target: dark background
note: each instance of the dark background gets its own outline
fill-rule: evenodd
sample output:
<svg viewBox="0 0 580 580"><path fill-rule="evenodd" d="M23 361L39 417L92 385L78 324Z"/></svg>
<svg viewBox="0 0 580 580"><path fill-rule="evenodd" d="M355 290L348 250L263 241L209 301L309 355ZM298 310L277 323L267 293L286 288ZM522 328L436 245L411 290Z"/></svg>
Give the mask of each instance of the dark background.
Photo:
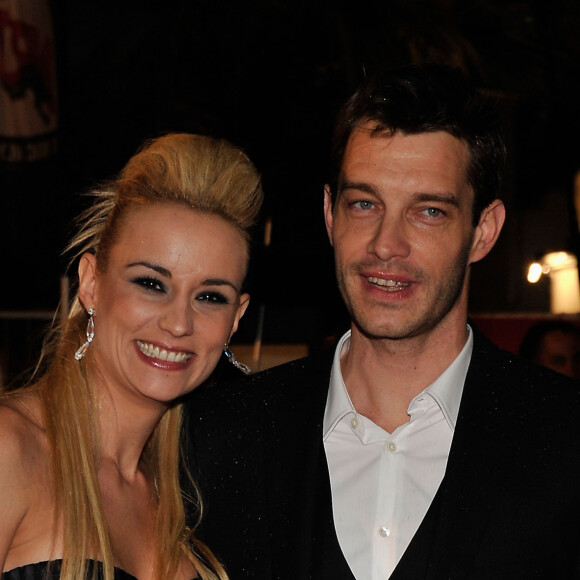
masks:
<svg viewBox="0 0 580 580"><path fill-rule="evenodd" d="M580 4L575 0L534 1L488 0L389 0L369 2L282 0L141 2L108 0L89 2L65 0L51 3L55 31L59 98L59 155L52 161L0 169L0 242L3 248L0 311L56 308L60 277L66 269L66 259L59 255L71 233L71 221L85 203L78 194L117 172L145 139L170 131L200 132L224 137L244 148L262 172L266 197L262 222L269 216L273 223L272 245L264 251L258 231L254 260L252 307L239 333L239 340L253 340L259 304L265 305L265 342L306 342L314 346L346 325L345 317L335 288L332 259L323 224L322 197L331 127L338 106L350 95L359 81L379 68L411 62L439 62L459 66L481 87L499 98L511 150L504 195L510 217L497 249L473 270L472 311L477 312L548 311L548 281L532 287L524 281L528 261L550 249L577 249L577 226L573 203L574 177L580 163Z"/></svg>

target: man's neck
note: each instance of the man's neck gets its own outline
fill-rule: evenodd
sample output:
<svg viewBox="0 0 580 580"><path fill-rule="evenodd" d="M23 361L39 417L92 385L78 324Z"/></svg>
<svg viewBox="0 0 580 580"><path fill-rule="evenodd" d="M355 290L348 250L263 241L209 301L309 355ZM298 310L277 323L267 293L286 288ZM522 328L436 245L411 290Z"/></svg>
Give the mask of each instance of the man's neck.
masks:
<svg viewBox="0 0 580 580"><path fill-rule="evenodd" d="M390 433L409 420L407 409L412 399L436 380L456 358L464 347L468 336L466 322L452 325L441 325L429 333L421 336L401 340L371 339L363 335L353 325L349 350L341 359L341 368L344 382L352 402L357 412L367 417Z"/></svg>

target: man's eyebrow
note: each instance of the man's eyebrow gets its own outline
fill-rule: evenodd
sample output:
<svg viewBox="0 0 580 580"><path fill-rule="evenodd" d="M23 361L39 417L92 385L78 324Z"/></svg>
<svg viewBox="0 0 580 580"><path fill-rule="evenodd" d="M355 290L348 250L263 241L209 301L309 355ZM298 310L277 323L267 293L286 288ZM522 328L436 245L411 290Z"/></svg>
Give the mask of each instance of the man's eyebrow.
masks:
<svg viewBox="0 0 580 580"><path fill-rule="evenodd" d="M451 205L455 207L459 207L459 201L456 195L452 193L419 193L415 195L415 200L419 202L436 202L443 203Z"/></svg>
<svg viewBox="0 0 580 580"><path fill-rule="evenodd" d="M372 185L368 183L364 182L354 182L345 180L340 183L339 194L347 190L354 190L371 194L376 194L377 192L376 188Z"/></svg>
<svg viewBox="0 0 580 580"><path fill-rule="evenodd" d="M173 277L172 276L171 272L167 269L159 265L143 261L137 261L139 262L134 262L126 265L128 266L125 267L129 268L137 266L142 266L150 269L156 272L165 277L169 278Z"/></svg>

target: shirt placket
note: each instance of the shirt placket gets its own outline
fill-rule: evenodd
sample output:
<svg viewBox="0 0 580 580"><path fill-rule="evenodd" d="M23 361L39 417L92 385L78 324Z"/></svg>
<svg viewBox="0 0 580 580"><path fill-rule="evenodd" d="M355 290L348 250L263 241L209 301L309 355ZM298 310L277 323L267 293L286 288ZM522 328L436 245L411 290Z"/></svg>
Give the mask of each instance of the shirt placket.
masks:
<svg viewBox="0 0 580 580"><path fill-rule="evenodd" d="M383 580L387 578L395 567L397 559L397 542L398 530L396 524L396 502L399 497L400 483L400 474L401 462L405 459L398 448L404 430L398 429L385 440L382 447L380 459L379 484L377 490L377 510L373 533L373 547L374 555L373 580Z"/></svg>

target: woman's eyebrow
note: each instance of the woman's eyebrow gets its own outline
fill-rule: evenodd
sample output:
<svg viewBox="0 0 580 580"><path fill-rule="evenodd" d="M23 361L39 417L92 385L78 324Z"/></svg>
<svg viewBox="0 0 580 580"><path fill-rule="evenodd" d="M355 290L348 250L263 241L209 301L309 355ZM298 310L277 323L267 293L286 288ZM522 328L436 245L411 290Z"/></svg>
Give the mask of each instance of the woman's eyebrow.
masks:
<svg viewBox="0 0 580 580"><path fill-rule="evenodd" d="M231 281L223 279L217 279L212 278L204 280L203 284L205 285L212 286L225 286L223 285L229 286L235 290L237 292L239 292L239 290Z"/></svg>
<svg viewBox="0 0 580 580"><path fill-rule="evenodd" d="M171 272L167 269L161 266L151 263L143 261L137 261L139 262L134 262L127 265L126 267L129 268L137 266L142 266L153 270L163 276L168 278L172 278Z"/></svg>

